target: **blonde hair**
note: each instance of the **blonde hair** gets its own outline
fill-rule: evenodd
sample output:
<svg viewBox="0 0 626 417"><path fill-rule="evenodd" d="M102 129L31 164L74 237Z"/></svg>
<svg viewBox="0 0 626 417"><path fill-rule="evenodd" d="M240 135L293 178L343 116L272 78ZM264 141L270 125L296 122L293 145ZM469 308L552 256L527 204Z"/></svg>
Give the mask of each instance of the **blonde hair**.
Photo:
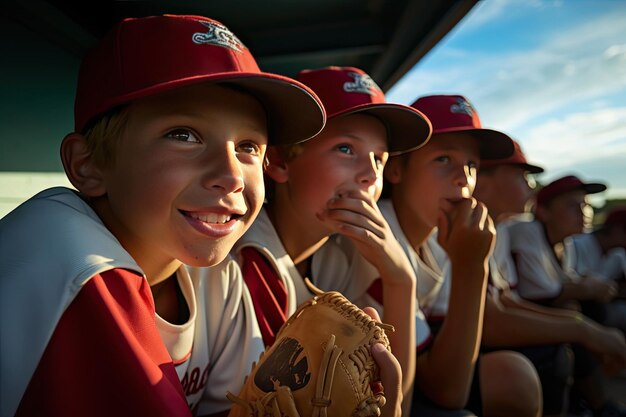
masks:
<svg viewBox="0 0 626 417"><path fill-rule="evenodd" d="M116 157L116 150L127 126L129 115L128 106L114 109L104 114L87 127L86 133L84 134L90 154L91 154L94 162L100 167L110 167L114 165Z"/></svg>

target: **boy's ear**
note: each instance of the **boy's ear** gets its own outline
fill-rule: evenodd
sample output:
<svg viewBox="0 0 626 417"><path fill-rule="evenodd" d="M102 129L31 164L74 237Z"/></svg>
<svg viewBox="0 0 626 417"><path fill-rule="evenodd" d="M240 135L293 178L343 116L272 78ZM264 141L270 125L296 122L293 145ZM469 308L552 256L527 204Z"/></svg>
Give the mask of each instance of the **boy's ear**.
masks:
<svg viewBox="0 0 626 417"><path fill-rule="evenodd" d="M390 157L385 167L384 172L384 177L386 181L392 184L397 184L401 181L402 177L402 168L403 166L401 157Z"/></svg>
<svg viewBox="0 0 626 417"><path fill-rule="evenodd" d="M267 163L265 168L265 172L271 179L277 183L283 183L287 182L289 176L288 171L287 162L281 151L278 147L274 146L267 147L266 156Z"/></svg>
<svg viewBox="0 0 626 417"><path fill-rule="evenodd" d="M105 182L101 171L95 164L92 158L84 136L77 133L71 133L64 138L61 145L61 157L65 172L73 186L82 193L89 197L98 197L103 195L106 191Z"/></svg>

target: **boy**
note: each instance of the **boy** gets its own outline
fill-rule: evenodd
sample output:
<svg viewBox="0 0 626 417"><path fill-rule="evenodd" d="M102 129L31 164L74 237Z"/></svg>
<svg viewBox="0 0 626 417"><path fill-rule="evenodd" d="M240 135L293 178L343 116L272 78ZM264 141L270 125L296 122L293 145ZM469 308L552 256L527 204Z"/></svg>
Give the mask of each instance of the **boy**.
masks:
<svg viewBox="0 0 626 417"><path fill-rule="evenodd" d="M252 227L235 246L247 285L250 289L266 344L271 344L275 333L298 305L312 296L303 279L308 277L323 290L342 290L345 275L334 270L325 275L317 275L310 257L327 241L330 234L338 232L352 240L359 251L377 267L390 294L389 305L382 320L395 326L396 332L388 334L394 353L401 365L404 377L403 392L407 392L413 374L414 358L412 351L415 341L414 306L415 278L376 206L382 183L382 171L389 153L399 153L414 149L425 143L430 136L430 124L421 113L407 106L386 103L383 93L370 77L360 69L348 67L330 67L299 72L297 79L313 89L320 97L327 111L328 123L320 134L307 143L290 147L269 147L267 173L273 188L268 202ZM349 292L345 296L355 302Z"/></svg>
<svg viewBox="0 0 626 417"><path fill-rule="evenodd" d="M494 237L493 226L484 206L471 198L476 178L476 170L481 158L509 156L513 150L511 140L502 133L482 128L477 113L463 96L436 96L421 97L412 105L428 117L433 126L433 136L425 146L406 154L391 158L385 170L385 192L391 197L378 205L407 256L418 278L417 297L421 310L417 309L417 373L411 415L423 417L468 415L460 408L467 408L480 415L536 416L540 407L541 399L534 371L527 361L512 353L500 352L485 355L475 367L481 336L488 260ZM386 294L375 281L364 300L365 304L375 304ZM434 320L438 314L443 321L438 332L426 319ZM363 261L352 257L352 264ZM355 273L353 280L364 279Z"/></svg>
<svg viewBox="0 0 626 417"><path fill-rule="evenodd" d="M611 300L616 294L616 289L614 284L601 281L591 277L580 280L568 276L561 266L564 239L569 236L581 233L591 221L590 207L586 201L586 195L606 191L606 185L599 183L585 183L573 175L568 175L552 182L541 189L537 194L533 221L512 222L506 229L510 237L511 249L518 271L518 293L524 298L550 304L562 305L572 301L594 301L602 303Z"/></svg>
<svg viewBox="0 0 626 417"><path fill-rule="evenodd" d="M593 275L605 280L617 280L625 277L626 271L626 206L619 206L610 210L601 226L591 233L573 235L564 239L564 268L569 272L582 276Z"/></svg>
<svg viewBox="0 0 626 417"><path fill-rule="evenodd" d="M0 220L0 245L1 389L0 393L1 415L125 416L190 416L189 405L200 399L214 364L207 359L217 357L208 337L215 329L203 329L205 297L232 314L232 322L209 317L213 322L222 321L233 338L246 319L236 295L227 303L220 292L207 294L204 288L220 286L219 282L204 283L197 275L193 281L181 263L206 267L222 261L259 212L263 198L262 166L267 143L291 143L311 138L324 126L323 107L311 90L294 80L261 72L247 48L222 24L204 17L170 15L121 21L81 63L75 106L75 132L65 136L60 149L65 171L78 192L58 187L43 191ZM211 374L225 387L240 384L243 376ZM183 394L174 363L182 363L190 371Z"/></svg>
<svg viewBox="0 0 626 417"><path fill-rule="evenodd" d="M603 324L605 320L605 304L616 296L616 283L603 281L592 277L579 278L568 274L561 265L562 244L566 237L582 232L591 221L590 207L586 201L586 195L606 191L606 185L599 183L585 183L575 176L569 175L555 180L541 189L536 196L534 220L530 221L513 220L504 224L509 239L511 256L516 266L518 284L517 291L522 298L552 307L563 307L581 311L583 315L573 315L578 319L584 320L585 316ZM570 403L575 411L580 407L582 397L594 416L615 415L626 415L622 407L609 400L605 388L607 378L591 352L602 354L599 359L610 372L624 368L623 335L612 334L602 340L603 346L593 348L593 344L573 345L574 359L574 384Z"/></svg>
<svg viewBox="0 0 626 417"><path fill-rule="evenodd" d="M567 343L576 343L597 354L624 366L626 358L626 346L622 336L613 330L603 327L579 314L567 310L545 307L520 299L511 287L517 280L510 253L506 229L502 224L506 219L523 213L532 194L532 179L530 175L543 172L542 168L528 163L519 145L515 142L515 153L509 158L482 161L474 196L486 205L497 224L497 239L494 254L490 260L490 289L486 301L482 346L488 349L499 348L512 348L526 355L537 368L542 383L543 401L543 416L564 415L568 406L567 400L572 376L572 353Z"/></svg>
<svg viewBox="0 0 626 417"><path fill-rule="evenodd" d="M419 281L424 276L443 274L430 291L433 301L422 306L431 320L440 314L443 321L428 349L419 353L417 367L417 404L424 402L423 396L439 406L450 408L466 408L480 415L537 416L540 412L542 399L534 367L520 355L503 351L485 354L476 362L481 336L488 267L487 260L491 253L494 239L493 223L484 206L472 198L476 180L476 172L481 160L510 156L513 151L512 141L504 133L482 128L477 112L465 97L452 95L433 95L419 98L412 106L425 113L433 125L433 136L428 145L407 155L392 159L386 169L385 177L391 185L390 201L381 204L381 209L392 226L407 253L417 260L416 270ZM434 254L439 244L450 261L444 264ZM439 294L433 298L432 293L438 290ZM418 297L427 295L418 291Z"/></svg>

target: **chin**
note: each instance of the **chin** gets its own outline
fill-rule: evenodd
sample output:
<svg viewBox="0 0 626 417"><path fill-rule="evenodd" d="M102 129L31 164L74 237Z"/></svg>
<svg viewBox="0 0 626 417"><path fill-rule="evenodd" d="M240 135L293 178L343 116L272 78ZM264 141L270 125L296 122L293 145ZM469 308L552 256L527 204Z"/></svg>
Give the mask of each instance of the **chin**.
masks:
<svg viewBox="0 0 626 417"><path fill-rule="evenodd" d="M219 245L217 246L205 251L201 251L195 255L190 253L186 258L182 260L185 265L196 267L211 267L216 265L222 262L229 254L232 245Z"/></svg>

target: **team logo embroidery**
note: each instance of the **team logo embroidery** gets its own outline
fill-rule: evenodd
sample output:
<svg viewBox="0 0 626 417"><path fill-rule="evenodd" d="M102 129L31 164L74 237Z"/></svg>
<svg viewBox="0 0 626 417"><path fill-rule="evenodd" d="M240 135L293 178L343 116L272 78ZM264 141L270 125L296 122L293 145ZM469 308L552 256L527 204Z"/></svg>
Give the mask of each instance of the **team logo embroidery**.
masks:
<svg viewBox="0 0 626 417"><path fill-rule="evenodd" d="M451 106L449 110L453 113L456 113L465 114L471 117L472 117L475 111L471 104L467 101L461 98L457 98L456 103Z"/></svg>
<svg viewBox="0 0 626 417"><path fill-rule="evenodd" d="M240 53L245 47L241 41L227 28L212 22L197 21L208 28L208 32L204 33L200 32L194 33L192 39L195 44L208 44L222 46L233 50Z"/></svg>
<svg viewBox="0 0 626 417"><path fill-rule="evenodd" d="M372 95L372 96L376 94L375 90L382 91L372 78L368 75L358 74L359 73L350 72L349 75L355 80L352 82L348 82L344 83L343 87L344 91L349 92L355 92L367 94Z"/></svg>
<svg viewBox="0 0 626 417"><path fill-rule="evenodd" d="M258 369L254 379L256 386L265 392L273 392L277 386L287 386L293 391L303 388L309 382L311 375L308 371L308 363L306 355L302 353L304 349L297 340L287 337L282 340L273 352Z"/></svg>

